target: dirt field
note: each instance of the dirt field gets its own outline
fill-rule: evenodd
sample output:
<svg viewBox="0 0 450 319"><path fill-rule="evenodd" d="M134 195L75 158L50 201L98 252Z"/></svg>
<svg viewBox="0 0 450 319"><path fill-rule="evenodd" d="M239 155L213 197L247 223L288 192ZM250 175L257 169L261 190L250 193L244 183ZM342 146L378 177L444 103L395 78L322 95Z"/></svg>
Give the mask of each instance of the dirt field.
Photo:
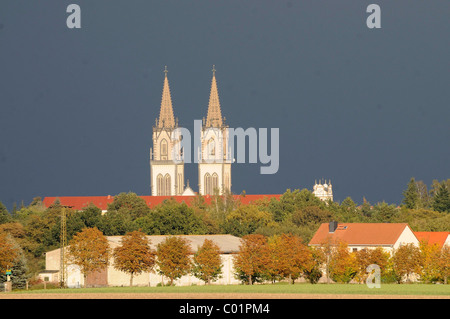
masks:
<svg viewBox="0 0 450 319"><path fill-rule="evenodd" d="M165 293L129 293L125 294L117 293L60 293L54 294L50 293L40 294L14 294L0 293L0 299L450 299L450 296L408 295L373 295L351 294L291 294L241 293Z"/></svg>

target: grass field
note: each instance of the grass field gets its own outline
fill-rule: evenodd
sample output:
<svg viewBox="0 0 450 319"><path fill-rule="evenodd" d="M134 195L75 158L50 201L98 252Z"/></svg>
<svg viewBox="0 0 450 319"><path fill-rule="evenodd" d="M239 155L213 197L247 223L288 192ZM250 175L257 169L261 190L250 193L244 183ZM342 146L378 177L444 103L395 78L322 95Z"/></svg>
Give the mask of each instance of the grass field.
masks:
<svg viewBox="0 0 450 319"><path fill-rule="evenodd" d="M416 296L450 296L450 285L422 284L382 284L380 288L369 288L363 284L314 284L299 283L294 285L284 284L264 284L250 286L246 285L235 285L221 286L217 285L203 286L190 286L178 287L174 286L158 287L113 287L107 288L53 289L9 292L8 295L23 294L103 294L180 294L242 294L275 294L282 299L282 294L304 294L349 295L389 295L393 296L397 295Z"/></svg>

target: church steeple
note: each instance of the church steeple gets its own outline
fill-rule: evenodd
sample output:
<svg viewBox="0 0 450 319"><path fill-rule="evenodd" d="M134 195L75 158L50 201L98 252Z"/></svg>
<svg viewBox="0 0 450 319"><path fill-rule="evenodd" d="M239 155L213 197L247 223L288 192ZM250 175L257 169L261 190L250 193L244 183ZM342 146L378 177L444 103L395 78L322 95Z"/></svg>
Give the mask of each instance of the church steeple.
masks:
<svg viewBox="0 0 450 319"><path fill-rule="evenodd" d="M223 123L223 120L221 112L217 83L215 75L215 66L213 66L213 75L212 79L210 95L207 116L206 123L206 127L222 127Z"/></svg>
<svg viewBox="0 0 450 319"><path fill-rule="evenodd" d="M175 128L175 122L170 91L169 83L167 75L168 71L166 66L164 71L165 75L164 83L163 88L161 104L159 120L157 122L157 126L160 128Z"/></svg>

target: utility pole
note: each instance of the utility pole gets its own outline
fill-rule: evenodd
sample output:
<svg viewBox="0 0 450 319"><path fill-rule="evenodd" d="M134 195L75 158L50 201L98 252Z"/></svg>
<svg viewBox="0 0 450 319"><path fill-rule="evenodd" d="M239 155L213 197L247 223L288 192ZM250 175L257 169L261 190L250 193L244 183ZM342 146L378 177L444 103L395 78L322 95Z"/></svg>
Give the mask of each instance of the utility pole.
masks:
<svg viewBox="0 0 450 319"><path fill-rule="evenodd" d="M62 206L61 219L60 243L60 288L66 288L67 273L66 264L65 247L67 244L66 211L66 206Z"/></svg>

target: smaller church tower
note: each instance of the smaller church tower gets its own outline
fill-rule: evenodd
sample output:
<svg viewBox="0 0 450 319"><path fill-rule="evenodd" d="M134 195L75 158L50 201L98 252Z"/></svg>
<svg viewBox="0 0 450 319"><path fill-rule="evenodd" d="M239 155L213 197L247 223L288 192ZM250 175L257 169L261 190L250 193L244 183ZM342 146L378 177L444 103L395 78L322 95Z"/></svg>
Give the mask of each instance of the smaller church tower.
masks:
<svg viewBox="0 0 450 319"><path fill-rule="evenodd" d="M213 73L206 121L204 118L201 134L201 144L200 157L198 166L199 174L199 193L203 195L223 194L231 191L231 165L228 135L228 127L225 123L225 118L222 117L216 78L215 73L215 67L213 66Z"/></svg>
<svg viewBox="0 0 450 319"><path fill-rule="evenodd" d="M167 73L168 73L166 66L165 74L159 118L153 127L153 132L152 136L153 146L150 150L150 158L151 192L152 196L168 196L181 195L184 190L184 163L182 159L182 153L180 147L180 142L177 138L178 120L175 120L173 111L172 102Z"/></svg>
<svg viewBox="0 0 450 319"><path fill-rule="evenodd" d="M318 181L320 182L318 184L316 180L313 189L313 194L320 199L324 201L330 200L333 201L333 197L332 186L330 179L327 185L326 181L324 181L322 185L322 181Z"/></svg>

